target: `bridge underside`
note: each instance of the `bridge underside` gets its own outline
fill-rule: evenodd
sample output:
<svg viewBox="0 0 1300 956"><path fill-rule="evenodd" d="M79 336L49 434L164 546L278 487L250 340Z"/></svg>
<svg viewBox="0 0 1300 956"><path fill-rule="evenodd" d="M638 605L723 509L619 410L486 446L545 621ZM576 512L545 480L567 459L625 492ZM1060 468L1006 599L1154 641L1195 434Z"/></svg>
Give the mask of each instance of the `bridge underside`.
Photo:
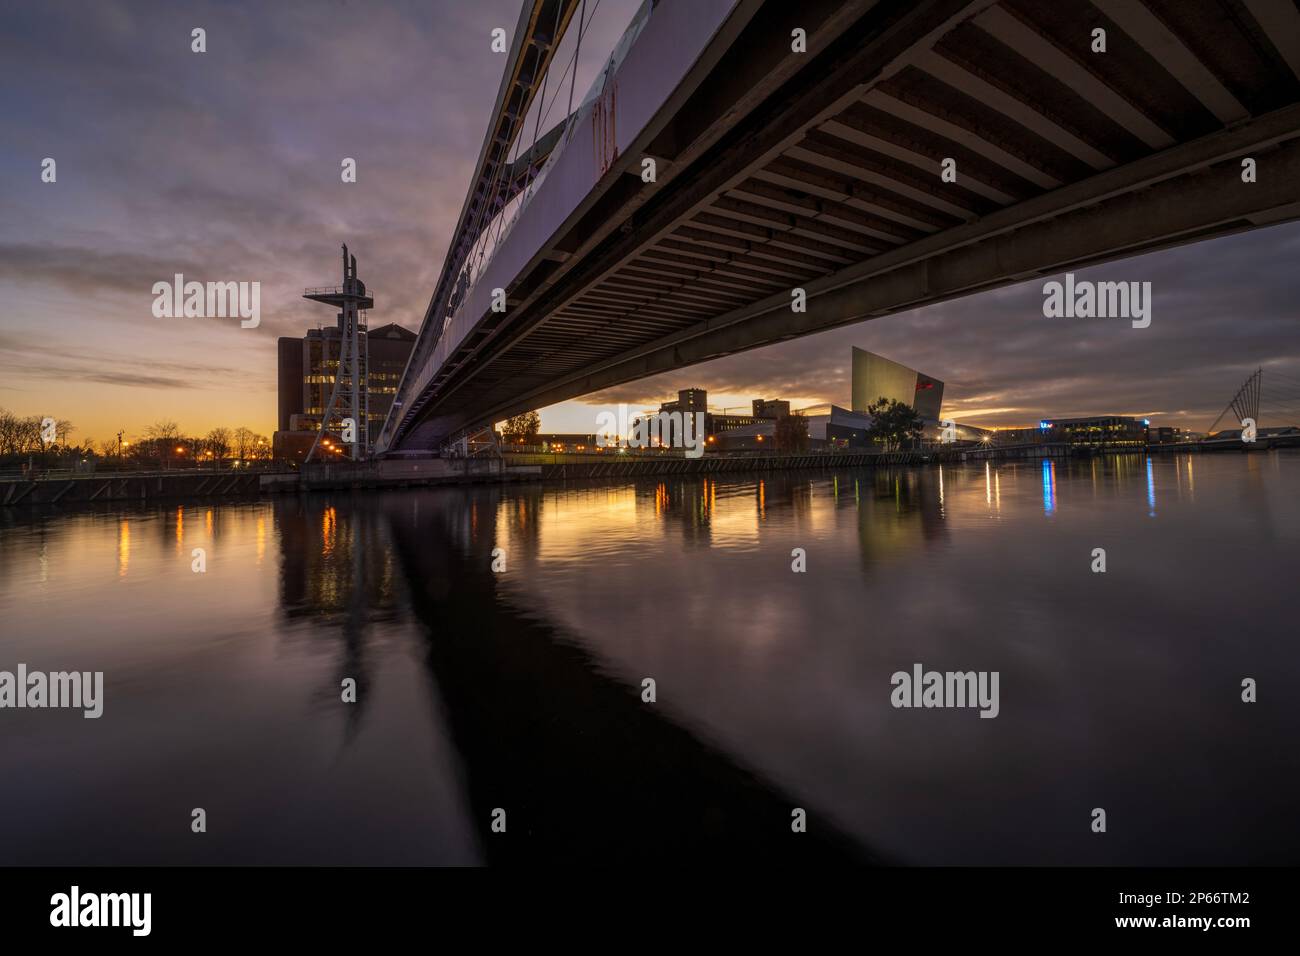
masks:
<svg viewBox="0 0 1300 956"><path fill-rule="evenodd" d="M509 286L506 314L487 313L415 398L390 447L432 448L456 430L686 365L1036 276L1300 217L1300 14L1292 0L971 0L880 3L809 0L799 4L740 3L700 68L613 164L598 186ZM808 31L808 54L791 54L788 39L796 26ZM645 185L639 175L645 155L658 162L658 182ZM790 310L795 286L807 290L807 312ZM1242 182L1242 159L1257 163L1258 182ZM957 182L941 181L941 162L955 159ZM1096 28L1106 30L1106 52L1091 51Z"/></svg>

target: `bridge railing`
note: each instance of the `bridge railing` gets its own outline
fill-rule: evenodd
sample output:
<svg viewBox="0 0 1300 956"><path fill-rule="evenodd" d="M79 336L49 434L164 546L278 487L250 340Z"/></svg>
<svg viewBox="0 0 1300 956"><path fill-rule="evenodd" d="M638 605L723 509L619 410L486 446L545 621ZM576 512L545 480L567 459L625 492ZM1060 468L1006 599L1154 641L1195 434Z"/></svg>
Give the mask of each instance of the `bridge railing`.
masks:
<svg viewBox="0 0 1300 956"><path fill-rule="evenodd" d="M317 287L304 288L303 296L316 295L343 295L347 290L342 286L334 285L335 286ZM372 298L375 298L375 290L367 285L364 292L364 296Z"/></svg>
<svg viewBox="0 0 1300 956"><path fill-rule="evenodd" d="M645 0L615 45L602 70L596 75L583 98L567 117L563 134L527 187L520 193L498 235L485 245L485 252L481 256L476 275L471 275L469 285L465 288L461 301L468 299L469 293L509 237L521 214L539 190L571 139L580 117L585 118L591 111L593 102L604 93L605 87L648 20L654 8L654 0ZM563 85L565 76L572 68L576 82L577 59L576 54L565 68L556 84L557 90ZM506 204L492 222L506 215L511 204ZM548 118L544 114L539 125L544 126ZM484 233L492 226L490 221L484 225Z"/></svg>
<svg viewBox="0 0 1300 956"><path fill-rule="evenodd" d="M423 373L432 359L443 336L449 332L474 298L473 293L512 235L522 216L563 154L581 121L591 114L594 102L601 96L610 77L614 75L654 11L656 0L644 0L581 101L568 115L564 132L529 185L511 203L507 203L487 221L476 225L475 237L483 237L483 247L476 253L472 244L470 256L457 269L457 274L466 276L463 286L453 284L457 305L442 314L429 314L405 369L388 417L381 431L378 444L381 450L389 447L394 435L412 413L425 377ZM566 66L558 82L554 84L557 91L555 101L570 67ZM496 237L489 243L489 234L496 223L501 224ZM578 58L575 54L571 61L575 83Z"/></svg>

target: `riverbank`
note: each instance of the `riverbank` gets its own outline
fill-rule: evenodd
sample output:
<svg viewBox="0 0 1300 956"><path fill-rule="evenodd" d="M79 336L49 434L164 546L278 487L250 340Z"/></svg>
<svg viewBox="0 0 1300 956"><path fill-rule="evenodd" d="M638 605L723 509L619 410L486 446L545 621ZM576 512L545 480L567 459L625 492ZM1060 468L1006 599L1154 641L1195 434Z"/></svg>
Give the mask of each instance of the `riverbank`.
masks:
<svg viewBox="0 0 1300 956"><path fill-rule="evenodd" d="M0 479L0 507L120 501L148 502L161 499L233 499L329 490L369 490L450 485L730 474L957 463L971 461L1088 457L1107 454L1149 454L1266 451L1274 444L1264 440L1248 447L1237 441L1149 445L1141 448L1102 449L1058 443L1045 443L1010 446L944 448L920 451L815 453L795 455L705 455L692 459L676 454L651 455L587 454L519 455L474 458L386 459L367 463L335 462L307 465L298 470L225 472L177 471L131 474L60 475Z"/></svg>
<svg viewBox="0 0 1300 956"><path fill-rule="evenodd" d="M703 456L694 460L677 455L566 455L466 458L390 459L362 463L336 462L307 465L296 471L221 472L177 471L132 474L68 475L0 479L0 506L7 507L116 501L149 502L162 499L234 499L330 490L370 490L447 485L488 484L586 479L760 473L795 470L916 465L961 460L961 451L920 451L754 456ZM1014 454L1006 457L1065 457L1071 453L1069 446L1032 446L1032 454Z"/></svg>

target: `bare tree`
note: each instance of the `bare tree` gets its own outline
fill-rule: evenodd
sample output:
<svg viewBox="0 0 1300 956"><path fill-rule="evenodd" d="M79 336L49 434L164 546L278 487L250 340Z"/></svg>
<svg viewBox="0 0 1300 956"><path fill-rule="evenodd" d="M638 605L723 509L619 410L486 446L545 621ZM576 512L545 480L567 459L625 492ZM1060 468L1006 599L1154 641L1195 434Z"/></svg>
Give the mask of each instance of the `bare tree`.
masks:
<svg viewBox="0 0 1300 956"><path fill-rule="evenodd" d="M152 452L151 456L160 462L170 461L176 453L177 441L180 436L180 429L176 422L169 420L161 420L149 426L146 430L146 440L140 449L141 453Z"/></svg>
<svg viewBox="0 0 1300 956"><path fill-rule="evenodd" d="M0 455L15 455L21 452L20 446L22 431L21 418L6 409L0 409Z"/></svg>
<svg viewBox="0 0 1300 956"><path fill-rule="evenodd" d="M169 441L173 441L180 436L180 429L176 422L168 420L161 420L149 426L146 430L146 437L150 439Z"/></svg>
<svg viewBox="0 0 1300 956"><path fill-rule="evenodd" d="M270 459L272 454L272 448L271 443L265 436L255 435L250 455L252 459L261 461Z"/></svg>
<svg viewBox="0 0 1300 956"><path fill-rule="evenodd" d="M252 458L254 450L257 445L258 436L250 429L244 426L239 426L233 433L233 442L234 458L243 461Z"/></svg>
<svg viewBox="0 0 1300 956"><path fill-rule="evenodd" d="M231 434L230 429L223 427L212 428L206 437L205 442L207 449L211 454L214 462L214 469L219 469L221 463L229 456L231 449Z"/></svg>
<svg viewBox="0 0 1300 956"><path fill-rule="evenodd" d="M18 452L23 453L44 452L44 443L42 438L41 417L31 416L20 420L19 427L19 443Z"/></svg>

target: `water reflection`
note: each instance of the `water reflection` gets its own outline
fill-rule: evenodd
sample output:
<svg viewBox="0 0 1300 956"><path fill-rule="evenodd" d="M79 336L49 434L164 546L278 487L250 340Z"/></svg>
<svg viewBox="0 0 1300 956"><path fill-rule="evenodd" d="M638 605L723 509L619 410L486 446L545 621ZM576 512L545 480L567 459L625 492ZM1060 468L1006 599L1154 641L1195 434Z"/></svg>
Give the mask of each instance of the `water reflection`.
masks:
<svg viewBox="0 0 1300 956"><path fill-rule="evenodd" d="M406 520L403 499L387 499L382 507L410 588L412 607L429 632L426 666L444 704L436 719L447 721L460 753L472 817L489 861L668 862L703 857L731 860L831 859L868 861L871 854L809 808L816 824L797 838L790 831L791 813L799 802L667 716L670 712L642 701L640 685L611 676L576 637L503 599L498 587L504 576L491 572L493 545L508 539L510 560L537 556L545 492L534 488L507 497L492 489L469 491L469 514L486 516L470 532L454 517L466 512L459 494L454 507L426 508L420 521ZM709 490L688 483L675 489L686 543L693 547L708 524ZM488 832L491 813L506 808L509 840ZM666 489L657 485L652 492L658 510ZM494 517L501 529L483 525Z"/></svg>
<svg viewBox="0 0 1300 956"><path fill-rule="evenodd" d="M1300 553L1300 456L1272 455L1100 459L713 478L285 498L248 505L0 513L0 603L11 625L0 643L0 664L105 669L109 703L98 727L57 714L14 713L0 772L23 783L0 796L0 862L255 862L414 863L786 859L916 862L1187 863L1283 861L1300 849L1289 820L1300 776L1283 699L1242 706L1234 689L1243 674L1286 685L1300 669L1289 645L1289 572ZM991 722L962 711L897 711L888 706L889 674L919 661L937 668L999 670L1003 713ZM1086 809L1101 804L1139 822L1102 843L1087 838ZM166 821L203 803L222 824L199 846ZM1228 571L1253 582L1250 628L1241 628L1240 603L1216 597ZM1095 546L1109 549L1110 572L1089 573ZM208 573L190 572L191 548L208 549ZM808 833L790 832L794 808L807 810ZM507 835L489 830L496 807L508 813ZM345 679L357 681L357 703L339 701ZM807 573L792 572L792 549L807 552ZM656 681L657 701L642 701L644 679Z"/></svg>
<svg viewBox="0 0 1300 956"><path fill-rule="evenodd" d="M124 518L118 521L118 538L117 547L119 576L125 577L129 568L130 546L130 524L128 519Z"/></svg>
<svg viewBox="0 0 1300 956"><path fill-rule="evenodd" d="M1152 459L1148 458L1146 464L1147 494L1147 499L1150 517L1155 517L1156 500L1155 493L1154 468L1154 463Z"/></svg>
<svg viewBox="0 0 1300 956"><path fill-rule="evenodd" d="M369 633L378 625L399 621L401 614L395 588L391 540L386 523L358 518L347 504L337 506L327 501L278 499L273 510L280 549L280 611L289 622L309 618L313 627L308 631L288 630L284 637L319 644L324 635L337 634L334 662L335 678L317 697L323 707L339 699L339 689L344 679L355 680L356 702L345 709L349 738L357 735L371 699L372 677L367 651L371 643Z"/></svg>

